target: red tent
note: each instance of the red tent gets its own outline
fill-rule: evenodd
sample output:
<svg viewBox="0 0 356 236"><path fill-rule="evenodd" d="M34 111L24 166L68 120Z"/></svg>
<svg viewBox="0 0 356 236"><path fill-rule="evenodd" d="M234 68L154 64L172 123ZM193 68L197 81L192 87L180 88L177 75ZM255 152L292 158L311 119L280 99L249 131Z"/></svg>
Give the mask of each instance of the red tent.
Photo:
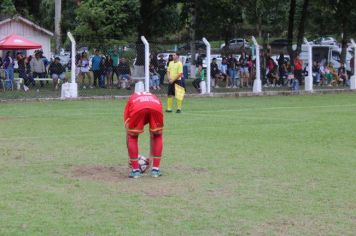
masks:
<svg viewBox="0 0 356 236"><path fill-rule="evenodd" d="M0 50L28 49L34 49L41 48L42 46L29 40L15 34L11 34L0 41Z"/></svg>

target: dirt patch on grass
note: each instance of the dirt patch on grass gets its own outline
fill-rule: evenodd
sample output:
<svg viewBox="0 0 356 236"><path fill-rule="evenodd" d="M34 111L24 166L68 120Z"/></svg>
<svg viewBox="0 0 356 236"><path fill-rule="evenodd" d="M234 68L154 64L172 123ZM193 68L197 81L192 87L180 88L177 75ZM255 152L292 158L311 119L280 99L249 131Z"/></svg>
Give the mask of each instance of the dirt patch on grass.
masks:
<svg viewBox="0 0 356 236"><path fill-rule="evenodd" d="M70 170L69 177L90 179L96 181L113 183L114 182L120 182L128 179L129 169L127 166L114 166L116 167L93 165L95 166L78 166L74 167ZM188 167L176 166L167 168L167 170L163 170L164 176L166 172L169 173L177 171L184 174L190 173L192 175L197 175L207 173L209 172L203 168L194 168ZM150 174L148 169L143 175L143 177Z"/></svg>
<svg viewBox="0 0 356 236"><path fill-rule="evenodd" d="M119 182L128 179L128 167L124 167L120 166L116 167L98 166L80 166L72 169L70 173L70 177L81 178L90 179L95 181L106 182Z"/></svg>
<svg viewBox="0 0 356 236"><path fill-rule="evenodd" d="M305 219L279 219L281 220L271 221L259 225L255 232L251 233L254 235L292 235L290 234L303 235L307 234L314 235L326 235L330 230L332 226L328 226L316 221Z"/></svg>
<svg viewBox="0 0 356 236"><path fill-rule="evenodd" d="M115 184L118 188L120 192L133 194L134 193L143 195L154 198L158 196L169 197L179 195L195 194L193 193L199 190L200 186L199 183L192 181L188 181L184 178L178 180L170 175L176 174L178 171L182 176L186 176L189 172L190 175L196 176L208 173L206 169L201 168L183 167L182 166L176 167L171 166L163 169L163 176L159 178L152 178L150 175L150 170L146 171L141 178L135 180L128 177L129 169L127 166L107 166L94 165L90 166L72 166L65 175L70 178L86 179L87 180L111 184Z"/></svg>
<svg viewBox="0 0 356 236"><path fill-rule="evenodd" d="M0 122L4 122L9 120L12 118L4 116L0 116Z"/></svg>

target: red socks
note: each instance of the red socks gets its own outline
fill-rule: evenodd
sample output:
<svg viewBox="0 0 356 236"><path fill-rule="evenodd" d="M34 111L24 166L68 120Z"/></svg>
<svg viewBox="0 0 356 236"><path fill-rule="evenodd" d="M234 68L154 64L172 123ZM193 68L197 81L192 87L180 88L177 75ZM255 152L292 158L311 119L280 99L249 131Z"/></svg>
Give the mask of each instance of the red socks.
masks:
<svg viewBox="0 0 356 236"><path fill-rule="evenodd" d="M151 150L151 155L153 158L153 166L151 166L155 169L159 169L162 154L163 144L163 140L162 135L161 133L157 134L152 134L152 132L150 136ZM128 154L129 156L132 169L139 169L138 156L138 137L137 135L133 135L127 134L127 144Z"/></svg>
<svg viewBox="0 0 356 236"><path fill-rule="evenodd" d="M157 134L152 134L152 132L150 136L151 142L151 155L153 158L153 166L151 166L155 169L159 169L160 165L161 155L162 157L163 141L162 135L161 133Z"/></svg>
<svg viewBox="0 0 356 236"><path fill-rule="evenodd" d="M138 137L137 135L133 135L127 134L127 144L128 154L130 158L131 165L133 170L139 169L138 156Z"/></svg>

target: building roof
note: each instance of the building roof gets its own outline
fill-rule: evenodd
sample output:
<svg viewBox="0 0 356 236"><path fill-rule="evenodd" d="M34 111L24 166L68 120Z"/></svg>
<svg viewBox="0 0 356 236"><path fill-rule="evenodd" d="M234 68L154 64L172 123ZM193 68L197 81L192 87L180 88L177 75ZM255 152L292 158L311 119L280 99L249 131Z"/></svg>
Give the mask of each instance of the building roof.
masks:
<svg viewBox="0 0 356 236"><path fill-rule="evenodd" d="M0 26L8 22L13 21L13 20L22 22L32 27L33 27L38 30L50 36L51 36L55 35L51 32L45 29L25 18L20 16L16 16L12 18L3 19L5 20L0 21Z"/></svg>

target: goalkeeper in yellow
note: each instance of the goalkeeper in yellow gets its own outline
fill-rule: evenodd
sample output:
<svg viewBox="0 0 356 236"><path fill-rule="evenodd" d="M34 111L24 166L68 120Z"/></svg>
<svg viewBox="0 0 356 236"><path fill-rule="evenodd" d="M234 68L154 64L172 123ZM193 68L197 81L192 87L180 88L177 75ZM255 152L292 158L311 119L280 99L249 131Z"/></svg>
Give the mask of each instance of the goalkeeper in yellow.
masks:
<svg viewBox="0 0 356 236"><path fill-rule="evenodd" d="M177 53L173 53L173 61L170 62L168 66L167 73L169 85L168 86L168 94L167 107L166 112L172 112L173 104L173 98L176 94L176 87L177 85L177 89L184 90L183 85L181 80L183 75L183 66L180 60L179 59L179 54ZM181 113L182 109L182 105L183 97L181 99L177 99L177 108L176 113Z"/></svg>

